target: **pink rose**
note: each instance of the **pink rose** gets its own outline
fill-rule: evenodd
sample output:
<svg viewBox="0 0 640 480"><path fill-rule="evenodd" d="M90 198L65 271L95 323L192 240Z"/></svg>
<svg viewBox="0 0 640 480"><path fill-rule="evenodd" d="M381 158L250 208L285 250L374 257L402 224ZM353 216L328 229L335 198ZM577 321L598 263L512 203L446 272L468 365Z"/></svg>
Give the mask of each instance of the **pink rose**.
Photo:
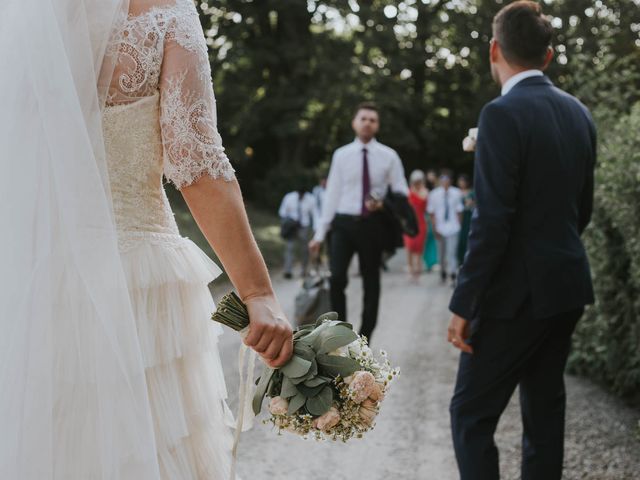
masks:
<svg viewBox="0 0 640 480"><path fill-rule="evenodd" d="M363 423L368 426L372 425L378 413L378 408L376 407L376 403L366 398L362 403L359 410L359 415Z"/></svg>
<svg viewBox="0 0 640 480"><path fill-rule="evenodd" d="M274 397L270 400L269 409L270 413L274 415L286 415L289 407L289 403L287 399L278 396Z"/></svg>
<svg viewBox="0 0 640 480"><path fill-rule="evenodd" d="M373 401L374 402L379 402L383 400L384 398L384 392L382 387L379 383L375 383L372 393L369 395L369 399Z"/></svg>
<svg viewBox="0 0 640 480"><path fill-rule="evenodd" d="M314 420L314 427L325 432L329 431L331 429L337 425L340 421L341 417L338 410L334 407L330 407L332 408L321 416Z"/></svg>
<svg viewBox="0 0 640 480"><path fill-rule="evenodd" d="M368 398L373 393L376 386L375 377L369 372L363 371L359 371L353 374L353 379L349 385L349 389L353 394L353 400L359 404Z"/></svg>

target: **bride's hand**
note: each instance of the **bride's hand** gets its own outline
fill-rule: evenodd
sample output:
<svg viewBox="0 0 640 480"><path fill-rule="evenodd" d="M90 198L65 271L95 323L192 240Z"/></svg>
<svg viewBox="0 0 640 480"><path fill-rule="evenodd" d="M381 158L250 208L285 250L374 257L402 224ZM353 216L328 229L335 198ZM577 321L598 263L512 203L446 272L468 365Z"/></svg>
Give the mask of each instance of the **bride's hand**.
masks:
<svg viewBox="0 0 640 480"><path fill-rule="evenodd" d="M250 324L248 333L244 340L245 344L255 350L270 368L279 368L286 364L292 356L293 348L292 329L274 295L264 295L251 297L244 299L249 314Z"/></svg>

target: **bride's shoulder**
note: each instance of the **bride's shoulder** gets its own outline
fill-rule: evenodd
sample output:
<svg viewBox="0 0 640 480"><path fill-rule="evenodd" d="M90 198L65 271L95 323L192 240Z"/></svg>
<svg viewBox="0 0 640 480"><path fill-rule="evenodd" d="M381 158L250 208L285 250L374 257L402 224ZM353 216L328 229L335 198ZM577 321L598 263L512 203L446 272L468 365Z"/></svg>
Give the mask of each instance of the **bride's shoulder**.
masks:
<svg viewBox="0 0 640 480"><path fill-rule="evenodd" d="M193 0L154 0L155 5L152 7L160 11L164 11L169 17L198 16L198 13L195 4Z"/></svg>
<svg viewBox="0 0 640 480"><path fill-rule="evenodd" d="M198 15L194 0L131 0L129 4L129 18L139 18L149 16L157 19L161 21L174 19L180 17Z"/></svg>

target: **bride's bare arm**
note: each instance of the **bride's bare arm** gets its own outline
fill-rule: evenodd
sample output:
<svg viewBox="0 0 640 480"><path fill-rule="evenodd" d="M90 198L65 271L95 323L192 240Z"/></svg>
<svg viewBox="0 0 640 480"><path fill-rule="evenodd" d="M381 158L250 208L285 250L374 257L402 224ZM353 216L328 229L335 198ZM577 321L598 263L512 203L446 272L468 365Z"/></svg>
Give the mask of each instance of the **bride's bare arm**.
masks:
<svg viewBox="0 0 640 480"><path fill-rule="evenodd" d="M256 350L271 367L281 366L290 358L292 351L292 333L290 325L286 320L272 287L267 268L250 229L239 186L236 180L226 181L205 175L191 185L182 188L181 192L201 230L220 259L226 271L241 297L248 307L250 318L250 331L244 342Z"/></svg>
<svg viewBox="0 0 640 480"><path fill-rule="evenodd" d="M282 366L292 354L292 334L291 329L274 294L265 264L250 230L241 195L232 167L225 153L217 127L215 96L213 91L207 46L199 17L192 1L182 1L179 15L168 21L160 79L160 123L164 156L164 176L180 189L204 235L218 255L231 279L249 309L250 327L245 343L256 350L270 366Z"/></svg>

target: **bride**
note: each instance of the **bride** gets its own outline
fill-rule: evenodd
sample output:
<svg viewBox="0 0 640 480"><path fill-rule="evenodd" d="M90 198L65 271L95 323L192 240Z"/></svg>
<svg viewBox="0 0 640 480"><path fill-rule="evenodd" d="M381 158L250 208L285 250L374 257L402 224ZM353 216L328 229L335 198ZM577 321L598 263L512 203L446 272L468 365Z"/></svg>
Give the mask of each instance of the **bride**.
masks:
<svg viewBox="0 0 640 480"><path fill-rule="evenodd" d="M224 381L216 341L221 329L208 320L214 307L207 285L221 270L189 240L180 236L162 185L162 175L180 190L199 225L249 309L252 327L245 343L255 349L271 367L285 364L292 352L292 333L275 296L263 261L250 231L239 188L216 127L216 113L207 48L193 0L4 0L0 20L0 87L3 103L0 113L0 145L4 178L0 193L0 213L5 225L0 246L0 389L0 478L20 480L224 479L230 475L231 442Z"/></svg>

